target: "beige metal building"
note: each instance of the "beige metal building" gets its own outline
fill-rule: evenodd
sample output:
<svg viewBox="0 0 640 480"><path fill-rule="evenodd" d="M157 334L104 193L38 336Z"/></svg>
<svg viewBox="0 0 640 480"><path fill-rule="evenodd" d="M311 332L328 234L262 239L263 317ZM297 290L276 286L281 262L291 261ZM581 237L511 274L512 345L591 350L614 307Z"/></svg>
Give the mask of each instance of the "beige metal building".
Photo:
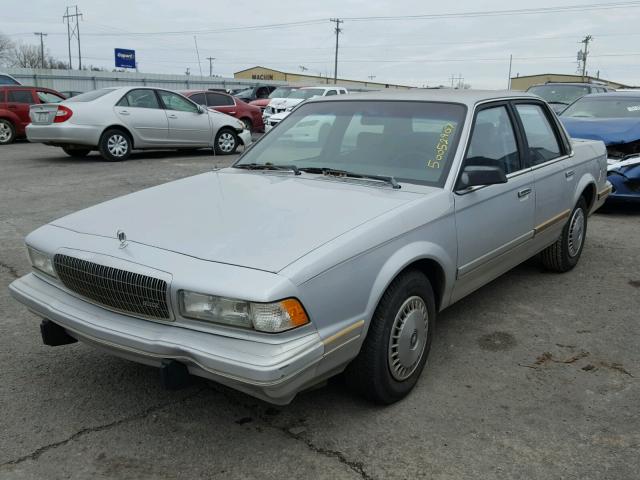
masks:
<svg viewBox="0 0 640 480"><path fill-rule="evenodd" d="M286 72L260 66L256 66L251 68L239 71L234 73L234 79L268 81L284 81L303 84L311 86L323 84L333 84L333 77L328 77ZM367 81L350 80L338 78L337 83L342 86L355 88L359 87L364 88L382 88L405 89L416 88L408 85L401 85Z"/></svg>
<svg viewBox="0 0 640 480"><path fill-rule="evenodd" d="M546 74L541 74L512 77L511 80L511 89L514 90L524 91L532 85L543 84L549 82L583 82L583 77L579 75L544 73ZM616 82L589 76L584 77L584 82L599 83L615 89L628 88L634 88L634 87Z"/></svg>

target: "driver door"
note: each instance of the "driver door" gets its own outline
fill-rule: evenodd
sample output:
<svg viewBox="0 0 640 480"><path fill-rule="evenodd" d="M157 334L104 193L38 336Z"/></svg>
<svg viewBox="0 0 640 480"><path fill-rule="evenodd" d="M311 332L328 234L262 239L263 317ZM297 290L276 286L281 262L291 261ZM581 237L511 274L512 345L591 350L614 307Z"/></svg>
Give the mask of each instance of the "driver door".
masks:
<svg viewBox="0 0 640 480"><path fill-rule="evenodd" d="M517 132L514 114L510 105L505 102L486 105L476 111L471 135L462 168L468 164L483 165L497 165L504 169L507 179L507 183L475 187L455 192L454 197L458 248L457 279L453 294L454 301L485 284L524 260L534 232L535 201L534 180L532 170L524 167L522 141Z"/></svg>
<svg viewBox="0 0 640 480"><path fill-rule="evenodd" d="M199 146L204 147L212 145L212 130L209 115L205 108L205 113L200 111L198 105L182 96L175 93L163 90L158 90L159 96L163 104L168 122L170 143L177 146Z"/></svg>

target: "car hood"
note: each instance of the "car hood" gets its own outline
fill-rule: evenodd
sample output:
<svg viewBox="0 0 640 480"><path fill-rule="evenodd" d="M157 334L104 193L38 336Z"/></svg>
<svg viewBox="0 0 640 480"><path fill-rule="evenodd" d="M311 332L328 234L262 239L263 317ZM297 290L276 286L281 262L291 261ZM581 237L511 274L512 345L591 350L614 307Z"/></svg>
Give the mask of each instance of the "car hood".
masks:
<svg viewBox="0 0 640 480"><path fill-rule="evenodd" d="M311 176L306 178L287 173L253 172L226 169L172 182L121 197L75 213L52 222L56 226L82 233L117 239L117 231L123 231L128 241L147 245L206 260L273 272L277 272L306 254L337 237L383 214L417 198L423 194L392 189L383 184L372 186L361 183Z"/></svg>
<svg viewBox="0 0 640 480"><path fill-rule="evenodd" d="M640 119L630 118L580 118L559 116L560 119L571 137L598 140L603 141L607 146L611 145L629 143L640 139Z"/></svg>
<svg viewBox="0 0 640 480"><path fill-rule="evenodd" d="M298 98L284 98L282 99L275 99L268 105L275 108L287 108L295 106L304 101L304 99Z"/></svg>

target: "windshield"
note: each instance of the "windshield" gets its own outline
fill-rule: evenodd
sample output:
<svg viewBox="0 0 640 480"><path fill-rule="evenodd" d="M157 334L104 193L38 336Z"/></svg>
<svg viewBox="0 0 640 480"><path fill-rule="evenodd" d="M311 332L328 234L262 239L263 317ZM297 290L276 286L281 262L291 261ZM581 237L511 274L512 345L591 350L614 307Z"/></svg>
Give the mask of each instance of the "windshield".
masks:
<svg viewBox="0 0 640 480"><path fill-rule="evenodd" d="M299 89L291 92L288 98L308 99L314 96L320 96L324 93L324 89Z"/></svg>
<svg viewBox="0 0 640 480"><path fill-rule="evenodd" d="M240 91L233 95L235 96L242 99L243 98L250 98L253 94L254 89L253 88L249 88Z"/></svg>
<svg viewBox="0 0 640 480"><path fill-rule="evenodd" d="M569 105L579 98L589 93L589 86L563 85L541 85L539 86L533 86L528 89L528 92L539 96L550 103L555 103Z"/></svg>
<svg viewBox="0 0 640 480"><path fill-rule="evenodd" d="M607 96L589 97L584 97L580 99L566 109L562 116L575 117L614 118L635 118L640 117L640 96L636 97L618 97L617 95Z"/></svg>
<svg viewBox="0 0 640 480"><path fill-rule="evenodd" d="M294 111L266 136L243 155L236 165L248 164L294 166L300 169L309 168L321 168L338 169L365 175L393 176L397 181L422 184L441 187L444 183L453 157L455 153L466 110L465 105L436 102L375 101L353 101L315 102L303 105Z"/></svg>
<svg viewBox="0 0 640 480"><path fill-rule="evenodd" d="M268 98L287 98L292 92L296 90L292 88L278 87L270 94Z"/></svg>
<svg viewBox="0 0 640 480"><path fill-rule="evenodd" d="M19 85L21 84L8 75L0 74L0 85Z"/></svg>

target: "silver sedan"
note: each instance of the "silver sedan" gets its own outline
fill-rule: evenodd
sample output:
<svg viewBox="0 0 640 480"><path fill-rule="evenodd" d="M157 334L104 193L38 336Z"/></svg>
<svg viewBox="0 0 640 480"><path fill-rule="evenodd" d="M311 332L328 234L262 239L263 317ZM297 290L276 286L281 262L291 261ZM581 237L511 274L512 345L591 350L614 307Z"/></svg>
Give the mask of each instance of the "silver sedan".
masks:
<svg viewBox="0 0 640 480"><path fill-rule="evenodd" d="M219 112L204 109L180 94L164 89L139 87L101 88L76 96L58 104L42 104L32 106L30 110L31 123L26 130L28 140L60 147L70 156L83 157L93 150L98 150L105 159L111 161L126 160L133 149L184 149L213 148L218 155L233 154L239 145L248 146L251 142L251 134L239 120Z"/></svg>

